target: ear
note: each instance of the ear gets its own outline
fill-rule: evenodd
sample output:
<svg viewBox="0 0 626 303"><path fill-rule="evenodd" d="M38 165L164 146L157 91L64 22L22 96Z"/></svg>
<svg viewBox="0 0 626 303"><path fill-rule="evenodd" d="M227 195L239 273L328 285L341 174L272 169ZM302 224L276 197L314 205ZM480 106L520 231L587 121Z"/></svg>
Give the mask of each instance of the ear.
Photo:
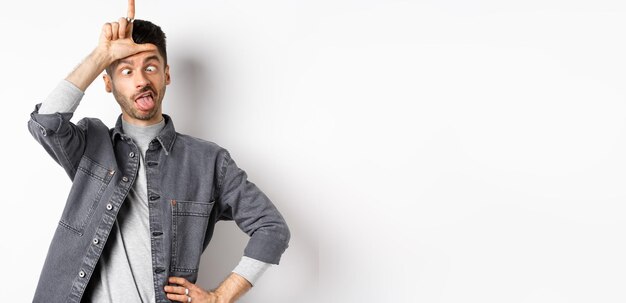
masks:
<svg viewBox="0 0 626 303"><path fill-rule="evenodd" d="M166 65L165 70L165 77L166 85L169 85L171 82L170 74L169 69L169 65Z"/></svg>
<svg viewBox="0 0 626 303"><path fill-rule="evenodd" d="M112 85L111 81L112 81L109 75L105 73L103 76L104 84L105 84L105 88L106 92L111 93L112 91Z"/></svg>

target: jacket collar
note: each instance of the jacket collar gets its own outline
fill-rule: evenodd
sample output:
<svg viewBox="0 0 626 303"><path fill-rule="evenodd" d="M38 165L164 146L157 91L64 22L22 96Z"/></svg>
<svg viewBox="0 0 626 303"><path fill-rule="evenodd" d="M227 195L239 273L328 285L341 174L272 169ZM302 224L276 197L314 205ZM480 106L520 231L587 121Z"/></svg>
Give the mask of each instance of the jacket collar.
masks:
<svg viewBox="0 0 626 303"><path fill-rule="evenodd" d="M173 144L176 138L176 133L171 117L165 114L162 114L165 121L165 125L155 139L161 144L165 151L166 155L169 155L173 146ZM123 139L129 138L123 133L122 124L122 115L120 114L117 120L115 127L112 132L111 138L113 143L117 139L115 138L120 137Z"/></svg>

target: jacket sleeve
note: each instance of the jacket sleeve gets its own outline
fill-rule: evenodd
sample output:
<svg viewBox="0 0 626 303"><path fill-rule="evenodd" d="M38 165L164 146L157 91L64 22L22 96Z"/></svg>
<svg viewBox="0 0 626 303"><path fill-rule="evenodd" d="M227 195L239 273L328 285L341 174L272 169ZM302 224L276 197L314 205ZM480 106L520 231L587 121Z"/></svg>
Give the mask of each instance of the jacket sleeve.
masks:
<svg viewBox="0 0 626 303"><path fill-rule="evenodd" d="M52 158L64 168L69 177L73 180L78 166L85 150L86 142L85 143L86 120L82 120L75 124L69 122L74 113L61 113L39 114L41 103L36 105L35 109L31 114L28 124L28 128L33 137L39 142Z"/></svg>
<svg viewBox="0 0 626 303"><path fill-rule="evenodd" d="M221 209L220 219L234 220L241 230L251 236L244 251L244 256L271 264L278 264L281 256L288 246L290 238L290 231L283 217L267 196L253 183L247 180L247 174L239 168L226 150L225 157L222 163L220 172L219 193L217 200Z"/></svg>

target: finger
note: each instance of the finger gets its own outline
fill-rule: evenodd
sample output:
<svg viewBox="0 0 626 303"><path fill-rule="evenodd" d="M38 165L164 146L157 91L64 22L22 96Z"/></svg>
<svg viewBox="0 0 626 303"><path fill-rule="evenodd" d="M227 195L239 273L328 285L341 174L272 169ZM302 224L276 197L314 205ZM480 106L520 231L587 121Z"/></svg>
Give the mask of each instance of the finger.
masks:
<svg viewBox="0 0 626 303"><path fill-rule="evenodd" d="M127 26L128 22L126 19L127 18L120 18L118 22L119 24L118 37L121 39L125 39L126 37Z"/></svg>
<svg viewBox="0 0 626 303"><path fill-rule="evenodd" d="M189 288L189 286L191 283L184 278L180 277L170 277L168 281L171 283L180 285L186 288ZM144 45L146 44L142 44L140 45Z"/></svg>
<svg viewBox="0 0 626 303"><path fill-rule="evenodd" d="M111 25L110 23L106 23L103 25L102 32L107 40L111 40L112 38L112 30Z"/></svg>
<svg viewBox="0 0 626 303"><path fill-rule="evenodd" d="M167 294L168 299L184 303L185 303L189 302L187 300L188 297L185 295Z"/></svg>
<svg viewBox="0 0 626 303"><path fill-rule="evenodd" d="M178 286L165 286L165 292L175 294L181 294L185 295L185 290L187 289L186 287Z"/></svg>
<svg viewBox="0 0 626 303"><path fill-rule="evenodd" d="M131 20L129 23L127 19L128 24L127 22L127 29L126 36L132 40L133 26L134 28L133 23Z"/></svg>
<svg viewBox="0 0 626 303"><path fill-rule="evenodd" d="M119 36L118 37L119 31L119 23L115 22L113 22L112 24L111 22L112 34L112 40L117 40Z"/></svg>
<svg viewBox="0 0 626 303"><path fill-rule="evenodd" d="M135 17L135 1L133 0L129 0L128 3L127 17L131 20L133 20Z"/></svg>

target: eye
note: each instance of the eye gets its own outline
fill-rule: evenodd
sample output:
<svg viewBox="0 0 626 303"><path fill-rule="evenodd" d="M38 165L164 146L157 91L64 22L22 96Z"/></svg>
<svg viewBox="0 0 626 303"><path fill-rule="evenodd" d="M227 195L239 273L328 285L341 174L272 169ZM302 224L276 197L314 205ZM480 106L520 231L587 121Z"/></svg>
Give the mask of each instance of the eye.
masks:
<svg viewBox="0 0 626 303"><path fill-rule="evenodd" d="M131 72L131 70L126 68L126 69L121 70L121 74L124 75L129 75Z"/></svg>
<svg viewBox="0 0 626 303"><path fill-rule="evenodd" d="M151 65L151 66L146 67L146 71L151 72L157 71L156 70L157 68L156 67Z"/></svg>

